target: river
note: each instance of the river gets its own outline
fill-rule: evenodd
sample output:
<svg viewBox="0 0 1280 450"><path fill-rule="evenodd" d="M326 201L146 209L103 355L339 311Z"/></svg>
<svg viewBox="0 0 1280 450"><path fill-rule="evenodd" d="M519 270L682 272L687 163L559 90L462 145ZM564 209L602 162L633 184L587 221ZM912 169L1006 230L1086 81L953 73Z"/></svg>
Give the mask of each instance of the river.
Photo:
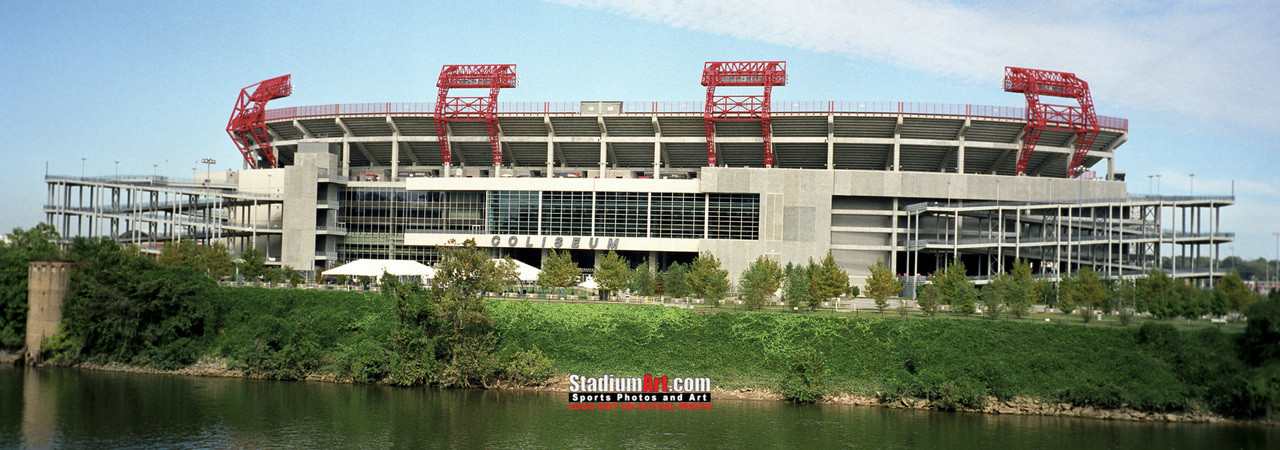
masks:
<svg viewBox="0 0 1280 450"><path fill-rule="evenodd" d="M985 448L1278 448L1280 429L1232 424L1179 424L1030 416L1006 416L829 405L800 406L774 402L713 400L711 410L690 411L672 410L571 410L565 394L438 389L104 372L62 368L0 367L0 447L298 447L521 447L758 448L762 447Z"/></svg>

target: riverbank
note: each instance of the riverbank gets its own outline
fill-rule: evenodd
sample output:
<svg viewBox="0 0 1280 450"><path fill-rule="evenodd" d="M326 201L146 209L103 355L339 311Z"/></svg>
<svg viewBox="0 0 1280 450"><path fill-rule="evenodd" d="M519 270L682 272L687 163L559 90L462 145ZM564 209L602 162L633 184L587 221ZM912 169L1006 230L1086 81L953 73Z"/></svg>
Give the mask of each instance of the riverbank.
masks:
<svg viewBox="0 0 1280 450"><path fill-rule="evenodd" d="M1254 380L1240 376L1249 369L1238 359L1237 338L1211 327L1187 333L1156 322L1127 328L945 318L841 317L786 313L723 312L652 306L593 303L566 304L494 299L484 302L495 342L494 356L534 350L550 361L550 373L583 375L709 377L719 388L716 397L750 400L781 400L777 390L791 370L796 354L817 353L824 367L819 388L830 402L896 408L926 408L993 413L1080 416L1113 419L1214 422L1225 416L1220 408L1242 398ZM126 358L81 357L69 346L63 363L116 360L127 364L83 367L111 370L147 365L174 370L162 372L195 375L386 383L401 356L393 343L398 334L393 302L381 294L353 292L313 292L221 287L211 297L204 335L171 348L190 358L165 368L148 362L149 352ZM537 389L567 389L555 382Z"/></svg>

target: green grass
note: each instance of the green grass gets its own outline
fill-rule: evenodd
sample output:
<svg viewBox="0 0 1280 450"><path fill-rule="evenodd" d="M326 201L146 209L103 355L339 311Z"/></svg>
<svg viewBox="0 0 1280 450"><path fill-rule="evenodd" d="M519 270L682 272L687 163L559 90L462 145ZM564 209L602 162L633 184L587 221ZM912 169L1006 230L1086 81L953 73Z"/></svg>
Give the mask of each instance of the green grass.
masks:
<svg viewBox="0 0 1280 450"><path fill-rule="evenodd" d="M836 391L852 391L864 395L910 393L927 384L960 380L980 386L983 392L1005 398L1020 395L1055 398L1100 386L1116 392L1121 402L1150 409L1178 409L1187 399L1187 387L1168 364L1144 352L1135 341L1136 328L1114 328L941 317L930 320L902 320L893 315L854 318L817 314L750 313L725 310L717 313L666 307L607 304L568 304L494 300L490 304L505 343L537 347L554 360L560 372L586 374L707 376L728 389L742 386L775 387L782 380L788 360L801 349L812 348L823 353L829 373L828 385Z"/></svg>

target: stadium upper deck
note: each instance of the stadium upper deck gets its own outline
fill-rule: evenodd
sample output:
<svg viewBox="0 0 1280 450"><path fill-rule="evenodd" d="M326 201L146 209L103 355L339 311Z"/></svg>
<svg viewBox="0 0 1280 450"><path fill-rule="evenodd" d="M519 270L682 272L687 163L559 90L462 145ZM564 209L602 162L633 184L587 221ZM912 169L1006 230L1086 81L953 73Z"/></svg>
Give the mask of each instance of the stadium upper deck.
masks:
<svg viewBox="0 0 1280 450"><path fill-rule="evenodd" d="M952 104L896 102L772 102L773 145L777 168L888 170L1013 175L1021 138L1027 124L1025 108ZM497 112L504 167L532 168L549 177L554 170L627 170L662 173L693 170L706 165L707 157L702 102L601 102L521 103L499 102ZM442 167L442 159L432 116L434 102L341 104L293 107L266 110L265 119L283 163L288 164L300 141L346 143L344 167L387 167L396 169ZM751 122L718 122L715 126L720 165L731 167L764 167L760 124ZM492 167L486 126L482 122L449 122L448 129L455 167ZM1029 162L1027 175L1063 178L1073 151L1075 133L1045 130ZM1091 147L1085 167L1113 158L1116 148L1127 140L1127 119L1100 116L1101 131Z"/></svg>

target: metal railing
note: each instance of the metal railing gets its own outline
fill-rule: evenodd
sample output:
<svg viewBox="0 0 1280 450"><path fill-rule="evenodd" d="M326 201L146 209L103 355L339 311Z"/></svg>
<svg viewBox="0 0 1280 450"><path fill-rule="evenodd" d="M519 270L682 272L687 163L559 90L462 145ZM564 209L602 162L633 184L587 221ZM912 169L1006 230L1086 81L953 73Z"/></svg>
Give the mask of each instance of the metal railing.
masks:
<svg viewBox="0 0 1280 450"><path fill-rule="evenodd" d="M831 101L789 101L779 100L771 102L771 110L776 113L813 114L842 113L974 117L1019 120L1026 120L1026 109L1021 107L915 102ZM329 116L382 115L433 115L435 111L435 102L383 102L304 106L270 109L265 112L265 120L274 121ZM703 114L705 104L700 101L623 101L622 114ZM581 102L498 102L496 109L500 115L580 114ZM1102 128L1128 131L1128 119L1098 116L1099 124Z"/></svg>
<svg viewBox="0 0 1280 450"><path fill-rule="evenodd" d="M995 207L1003 206L1008 207L1034 206L1075 205L1103 203L1118 203L1118 207L1130 203L1159 201L1168 202L1235 201L1235 197L1231 195L1168 196L1144 195L1129 195L1128 197L1118 198L1098 198L1068 199L1053 201L962 201L958 200L951 202L923 202L907 205L904 210L910 212L919 211L930 208L946 210L954 210L970 208ZM1097 181L1106 181L1105 180L1085 180L1082 182Z"/></svg>

